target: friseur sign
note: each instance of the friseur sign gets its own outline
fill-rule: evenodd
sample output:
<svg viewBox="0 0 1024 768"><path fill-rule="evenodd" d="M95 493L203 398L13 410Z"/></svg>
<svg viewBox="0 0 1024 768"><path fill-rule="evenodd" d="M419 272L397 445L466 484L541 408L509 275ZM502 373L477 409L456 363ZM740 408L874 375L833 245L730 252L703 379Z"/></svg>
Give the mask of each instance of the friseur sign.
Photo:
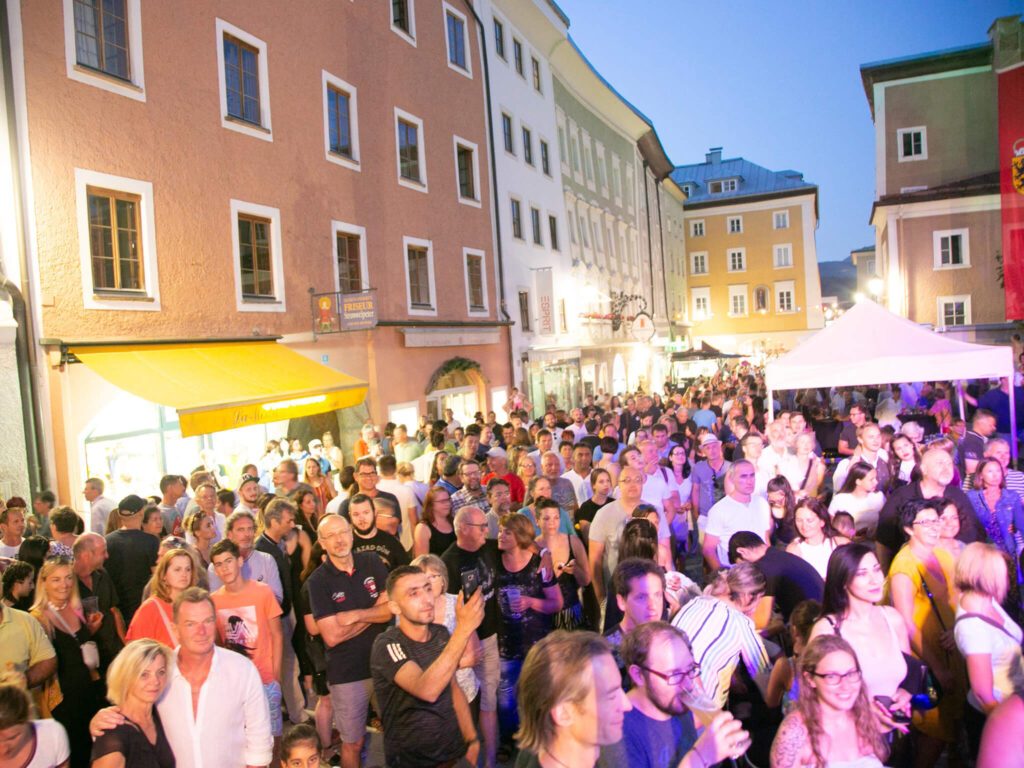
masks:
<svg viewBox="0 0 1024 768"><path fill-rule="evenodd" d="M313 329L314 335L373 329L377 324L376 294L374 288L366 291L354 293L311 293L311 307L313 315Z"/></svg>

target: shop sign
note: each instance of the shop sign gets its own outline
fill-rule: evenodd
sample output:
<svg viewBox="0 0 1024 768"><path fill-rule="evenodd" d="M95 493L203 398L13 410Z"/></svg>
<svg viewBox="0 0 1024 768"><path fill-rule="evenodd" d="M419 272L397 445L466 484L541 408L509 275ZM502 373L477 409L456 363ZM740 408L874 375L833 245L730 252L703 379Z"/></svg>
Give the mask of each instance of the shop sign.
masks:
<svg viewBox="0 0 1024 768"><path fill-rule="evenodd" d="M325 293L313 295L314 333L318 335L371 329L377 326L376 294L373 290L356 293Z"/></svg>
<svg viewBox="0 0 1024 768"><path fill-rule="evenodd" d="M654 337L656 330L652 318L645 312L639 312L634 317L632 321L630 331L634 339L643 343L647 343Z"/></svg>
<svg viewBox="0 0 1024 768"><path fill-rule="evenodd" d="M538 299L538 333L542 335L551 336L555 335L554 299L553 286L553 270L549 268L537 269L535 277Z"/></svg>

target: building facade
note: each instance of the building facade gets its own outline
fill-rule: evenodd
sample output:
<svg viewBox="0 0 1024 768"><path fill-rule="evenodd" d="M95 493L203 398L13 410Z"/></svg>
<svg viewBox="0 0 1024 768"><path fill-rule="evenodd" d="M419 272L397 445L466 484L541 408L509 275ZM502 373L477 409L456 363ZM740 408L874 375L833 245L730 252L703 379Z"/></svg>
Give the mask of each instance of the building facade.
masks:
<svg viewBox="0 0 1024 768"><path fill-rule="evenodd" d="M771 171L742 158L723 159L721 148L713 148L702 163L677 167L672 176L686 194L688 318L694 343L705 342L725 352L766 356L788 350L809 333L824 326L815 237L818 221L818 189L795 171Z"/></svg>
<svg viewBox="0 0 1024 768"><path fill-rule="evenodd" d="M969 340L997 340L1007 336L1006 301L1001 279L1002 249L998 121L1000 108L993 54L1000 37L989 30L995 42L862 65L860 73L875 127L876 195L870 220L876 231L875 254L877 271L884 281L884 300L890 309L920 323L960 335ZM1003 25L1019 40L1021 20L1008 18ZM1017 41L1015 60L1020 66L1020 49Z"/></svg>
<svg viewBox="0 0 1024 768"><path fill-rule="evenodd" d="M9 25L24 239L28 269L19 277L33 309L38 384L50 486L72 499L90 474L107 478L116 492L152 488L163 471L189 471L200 447L214 448L226 466L257 458L265 439L286 432L308 439L329 428L349 452L345 429L367 418L409 424L451 406L463 421L502 398L513 380L506 319L500 310L502 273L494 236L488 135L479 30L468 8L455 2L306 3L301 14L270 0L209 4L182 14L173 4L131 0L82 6L73 0L5 0ZM309 360L366 381L370 392L364 406L289 424L260 425L196 438L181 438L174 409L131 393L76 361L75 347L150 339L137 351L142 357L171 340L196 341L276 338ZM374 298L377 323L372 329L339 334L333 314L338 293ZM261 376L259 357L240 364L239 379ZM12 274L11 250L4 247L4 271ZM212 371L199 364L193 374L200 381Z"/></svg>

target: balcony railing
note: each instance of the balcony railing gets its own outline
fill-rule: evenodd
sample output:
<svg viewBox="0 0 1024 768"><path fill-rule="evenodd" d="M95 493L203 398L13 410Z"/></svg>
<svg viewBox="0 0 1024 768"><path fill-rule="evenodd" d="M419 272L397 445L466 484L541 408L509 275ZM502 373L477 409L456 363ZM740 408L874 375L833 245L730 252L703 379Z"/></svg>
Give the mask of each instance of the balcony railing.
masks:
<svg viewBox="0 0 1024 768"><path fill-rule="evenodd" d="M370 288L357 292L334 292L318 293L310 288L310 303L313 332L314 336L353 331L373 329L377 324L376 288Z"/></svg>

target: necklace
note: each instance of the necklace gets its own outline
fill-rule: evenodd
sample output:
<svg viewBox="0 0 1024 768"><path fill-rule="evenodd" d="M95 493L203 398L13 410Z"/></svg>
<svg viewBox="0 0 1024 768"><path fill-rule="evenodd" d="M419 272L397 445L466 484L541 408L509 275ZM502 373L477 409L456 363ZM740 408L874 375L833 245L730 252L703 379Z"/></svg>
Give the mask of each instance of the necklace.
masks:
<svg viewBox="0 0 1024 768"><path fill-rule="evenodd" d="M557 764L563 768L570 768L570 766L559 759L548 749L546 747L544 750Z"/></svg>
<svg viewBox="0 0 1024 768"><path fill-rule="evenodd" d="M48 605L52 611L53 610L57 612L62 611L67 607L69 601L65 601L62 605L59 606L51 601L48 601Z"/></svg>

